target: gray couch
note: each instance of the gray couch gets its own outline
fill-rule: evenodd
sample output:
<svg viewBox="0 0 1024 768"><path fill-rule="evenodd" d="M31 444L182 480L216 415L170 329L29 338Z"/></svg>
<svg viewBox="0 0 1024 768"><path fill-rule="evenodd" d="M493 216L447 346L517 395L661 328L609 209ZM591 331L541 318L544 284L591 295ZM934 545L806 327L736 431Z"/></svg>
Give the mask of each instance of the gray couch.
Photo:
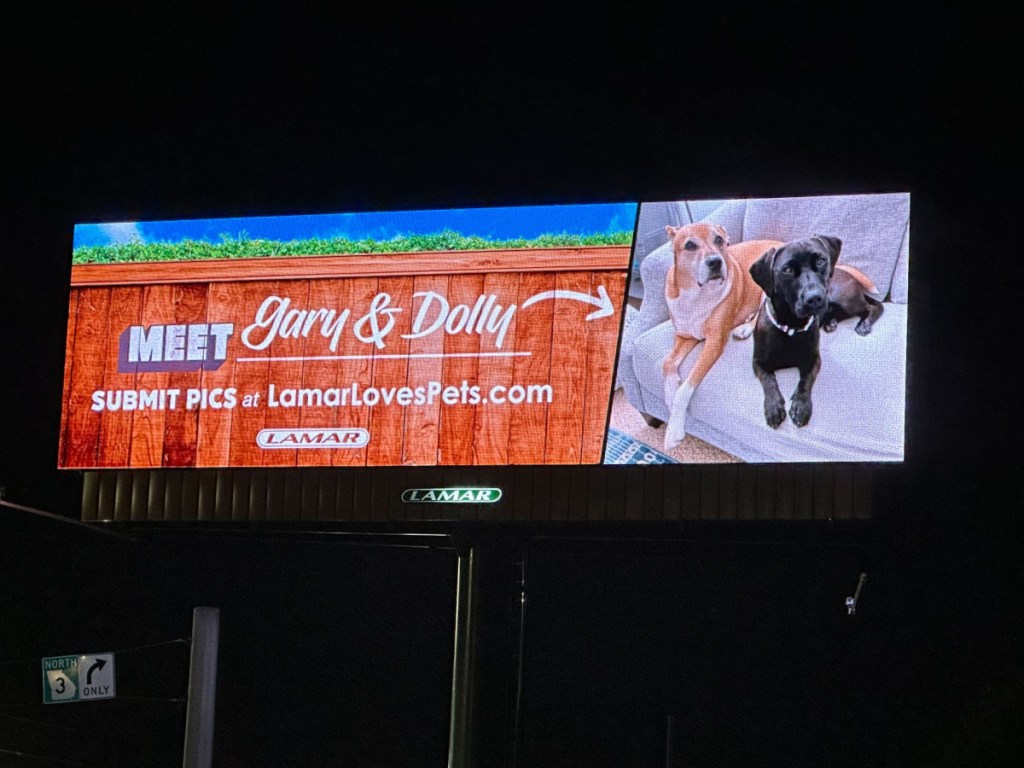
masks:
<svg viewBox="0 0 1024 768"><path fill-rule="evenodd" d="M799 429L787 419L776 431L764 424L762 388L752 372L752 339L730 340L722 356L694 393L687 414L687 432L747 462L901 461L903 457L904 433L909 240L909 194L870 195L718 201L685 201L642 205L629 296L641 300L639 311L630 308L622 340L617 380L631 406L664 422L668 419L661 365L674 339L664 295L664 279L672 257L664 227L703 220L724 226L733 243L755 239L792 240L814 234L834 235L844 241L839 261L856 267L873 279L885 311L868 337L854 333L855 318L842 322L834 333L821 335L822 367L813 391L814 412L809 425ZM798 379L795 368L778 372L779 385L788 403ZM700 344L679 367L684 380L700 351Z"/></svg>

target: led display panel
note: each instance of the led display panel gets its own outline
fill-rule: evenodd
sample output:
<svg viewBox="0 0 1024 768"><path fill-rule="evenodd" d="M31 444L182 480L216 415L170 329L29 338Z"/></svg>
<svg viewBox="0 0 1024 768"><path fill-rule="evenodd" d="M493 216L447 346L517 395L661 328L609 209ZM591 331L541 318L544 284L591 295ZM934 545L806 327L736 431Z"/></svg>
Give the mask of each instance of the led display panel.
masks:
<svg viewBox="0 0 1024 768"><path fill-rule="evenodd" d="M88 224L75 226L59 463L62 468L652 464L721 462L898 461L903 459L909 200L908 194L771 199L703 200Z"/></svg>

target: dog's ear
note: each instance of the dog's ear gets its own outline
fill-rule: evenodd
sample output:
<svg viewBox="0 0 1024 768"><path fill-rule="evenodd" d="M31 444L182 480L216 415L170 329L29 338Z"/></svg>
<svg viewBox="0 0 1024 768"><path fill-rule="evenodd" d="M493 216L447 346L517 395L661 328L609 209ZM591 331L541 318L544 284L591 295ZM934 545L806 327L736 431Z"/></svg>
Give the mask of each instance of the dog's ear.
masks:
<svg viewBox="0 0 1024 768"><path fill-rule="evenodd" d="M834 236L820 235L814 235L814 237L824 244L828 250L832 267L834 267L838 260L842 245L842 240Z"/></svg>
<svg viewBox="0 0 1024 768"><path fill-rule="evenodd" d="M774 259L778 249L773 247L769 249L750 266L749 271L755 283L769 296L774 292L774 280L773 271Z"/></svg>
<svg viewBox="0 0 1024 768"><path fill-rule="evenodd" d="M670 243L674 238L675 236L681 228L674 227L669 225L665 227L666 232L669 238Z"/></svg>

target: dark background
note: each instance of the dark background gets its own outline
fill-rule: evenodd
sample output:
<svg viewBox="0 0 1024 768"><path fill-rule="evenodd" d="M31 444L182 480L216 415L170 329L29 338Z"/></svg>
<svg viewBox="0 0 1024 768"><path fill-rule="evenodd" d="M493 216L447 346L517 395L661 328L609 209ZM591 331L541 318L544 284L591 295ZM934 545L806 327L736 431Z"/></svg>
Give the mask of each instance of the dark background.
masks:
<svg viewBox="0 0 1024 768"><path fill-rule="evenodd" d="M414 208L910 190L913 197L907 462L876 469L875 521L849 535L784 527L672 532L682 544L522 544L530 553L518 759L523 766L663 764L667 715L676 717L681 765L1011 765L1021 758L1022 679L1020 598L1018 341L1021 80L1010 32L1021 20L977 9L957 16L920 2L904 10L730 11L695 6L569 11L435 5L418 14L382 5L345 7L328 16L258 16L242 3L189 12L174 3L114 10L12 10L2 26L0 201L3 297L0 339L0 483L10 501L76 518L82 478L55 470L72 225L77 222ZM37 663L43 655L135 648L188 636L191 606L215 603L225 611L217 765L438 765L446 755L455 555L450 549L395 549L290 537L160 536L121 541L2 508L0 661L0 764L50 765L34 755L91 765L179 764L186 651L178 643L118 656L121 700L42 708ZM511 580L495 578L480 729L492 735L479 749L494 765L508 752ZM856 618L846 617L841 605L862 570L871 574Z"/></svg>

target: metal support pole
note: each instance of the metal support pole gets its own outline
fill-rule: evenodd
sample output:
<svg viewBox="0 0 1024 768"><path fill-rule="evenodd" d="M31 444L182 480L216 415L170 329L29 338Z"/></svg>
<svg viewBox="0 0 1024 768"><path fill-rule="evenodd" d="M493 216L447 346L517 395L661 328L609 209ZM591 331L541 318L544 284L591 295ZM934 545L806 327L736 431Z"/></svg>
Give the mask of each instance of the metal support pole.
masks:
<svg viewBox="0 0 1024 768"><path fill-rule="evenodd" d="M467 768L470 764L471 694L472 686L472 634L474 630L474 601L476 560L474 548L464 554L460 552L457 563L454 641L448 768Z"/></svg>
<svg viewBox="0 0 1024 768"><path fill-rule="evenodd" d="M190 666L183 760L183 768L211 768L213 753L216 683L219 637L219 608L197 607L194 611L191 644Z"/></svg>
<svg viewBox="0 0 1024 768"><path fill-rule="evenodd" d="M666 740L666 760L665 762L666 768L675 768L675 718L671 715L667 715Z"/></svg>

